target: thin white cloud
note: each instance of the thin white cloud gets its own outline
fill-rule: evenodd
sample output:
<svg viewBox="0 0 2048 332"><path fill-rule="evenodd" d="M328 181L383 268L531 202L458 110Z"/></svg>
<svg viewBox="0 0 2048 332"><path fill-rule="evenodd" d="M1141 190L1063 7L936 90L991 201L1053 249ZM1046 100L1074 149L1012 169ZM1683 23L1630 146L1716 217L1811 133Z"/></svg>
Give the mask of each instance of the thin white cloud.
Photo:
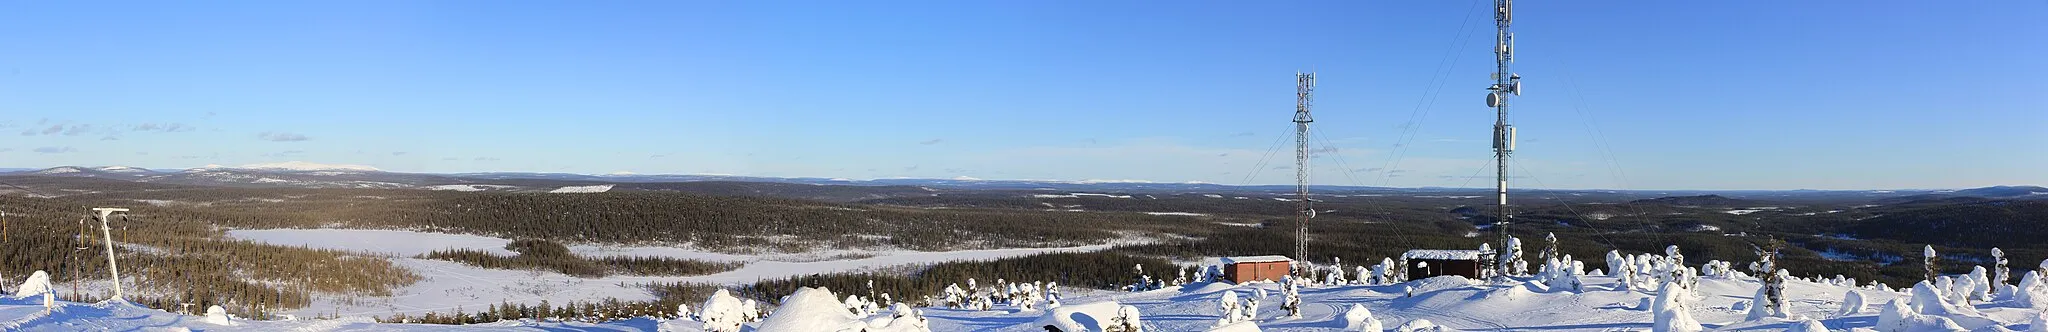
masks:
<svg viewBox="0 0 2048 332"><path fill-rule="evenodd" d="M258 135L259 138L266 141L283 142L305 141L311 139L304 135L294 133L282 132L263 132Z"/></svg>
<svg viewBox="0 0 2048 332"><path fill-rule="evenodd" d="M78 151L74 148L67 146L62 147L41 147L34 149L35 152L49 154L68 153Z"/></svg>

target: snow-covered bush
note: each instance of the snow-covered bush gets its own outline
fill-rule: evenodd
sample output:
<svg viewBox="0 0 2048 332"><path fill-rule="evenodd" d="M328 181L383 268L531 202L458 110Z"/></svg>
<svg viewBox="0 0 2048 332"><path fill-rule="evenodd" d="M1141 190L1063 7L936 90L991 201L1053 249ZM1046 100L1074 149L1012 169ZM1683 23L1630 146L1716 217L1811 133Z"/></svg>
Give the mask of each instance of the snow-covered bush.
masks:
<svg viewBox="0 0 2048 332"><path fill-rule="evenodd" d="M53 293L53 289L51 279L48 273L38 269L22 282L15 290L14 298L21 299L48 293Z"/></svg>
<svg viewBox="0 0 2048 332"><path fill-rule="evenodd" d="M1654 332L1696 332L1704 330L1699 322L1693 319L1688 310L1682 302L1681 287L1677 281L1668 281L1659 288L1659 294L1654 302L1653 313L1655 321L1653 327Z"/></svg>
<svg viewBox="0 0 2048 332"><path fill-rule="evenodd" d="M1915 313L1934 316L1975 315L1974 309L1966 306L1959 307L1949 300L1946 295L1941 292L1937 286L1923 281L1915 285L1911 291L1911 298L1910 307Z"/></svg>
<svg viewBox="0 0 2048 332"><path fill-rule="evenodd" d="M1222 326L1232 324L1243 320L1244 314L1241 306L1239 297L1235 291L1224 291L1218 301L1219 309L1219 318L1216 326Z"/></svg>
<svg viewBox="0 0 2048 332"><path fill-rule="evenodd" d="M759 321L762 317L762 313L760 310L756 301L752 299L743 299L740 306L741 320L748 322L752 322Z"/></svg>
<svg viewBox="0 0 2048 332"><path fill-rule="evenodd" d="M845 309L842 301L836 299L828 289L804 287L786 298L783 304L762 320L755 330L760 331L840 331L895 332L930 332L921 313L905 307L890 318L865 321Z"/></svg>
<svg viewBox="0 0 2048 332"><path fill-rule="evenodd" d="M232 321L224 308L218 305L212 305L207 308L205 314L204 322L211 324L228 326L241 325L238 323Z"/></svg>
<svg viewBox="0 0 2048 332"><path fill-rule="evenodd" d="M1785 332L1830 332L1823 324L1818 321L1810 319L1806 319L1800 321L1789 323Z"/></svg>
<svg viewBox="0 0 2048 332"><path fill-rule="evenodd" d="M1985 268L1981 266L1974 266L1970 276L1972 280L1972 286L1969 290L1969 299L1982 302L1991 300L1993 280L1988 276Z"/></svg>
<svg viewBox="0 0 2048 332"><path fill-rule="evenodd" d="M1133 306L1125 305L1118 308L1116 313L1102 329L1103 332L1143 332L1141 317L1138 309Z"/></svg>
<svg viewBox="0 0 2048 332"><path fill-rule="evenodd" d="M1923 315L1915 312L1899 299L1894 299L1883 306L1879 314L1878 321L1874 329L1880 332L1911 332L1934 331L1967 331L1951 320L1943 317Z"/></svg>
<svg viewBox="0 0 2048 332"><path fill-rule="evenodd" d="M1361 305L1357 304L1352 304L1344 314L1345 324L1344 331L1351 332L1379 332L1384 331L1383 322L1378 319L1367 309Z"/></svg>
<svg viewBox="0 0 2048 332"><path fill-rule="evenodd" d="M1580 278L1583 274L1583 263L1572 259L1570 255L1559 257L1553 257L1545 261L1537 276L1538 281L1542 283L1550 289L1558 289L1576 291L1583 291L1582 282Z"/></svg>
<svg viewBox="0 0 2048 332"><path fill-rule="evenodd" d="M2044 259L2041 263L2038 264L2036 271L2045 276L2048 276L2048 259Z"/></svg>
<svg viewBox="0 0 2048 332"><path fill-rule="evenodd" d="M1395 332L1439 332L1447 330L1425 319L1415 319L1401 325L1394 329Z"/></svg>
<svg viewBox="0 0 2048 332"><path fill-rule="evenodd" d="M961 288L959 284L949 284L942 292L944 305L949 308L959 309L965 307L969 292L965 289Z"/></svg>
<svg viewBox="0 0 2048 332"><path fill-rule="evenodd" d="M986 311L994 309L994 302L989 294L985 293L975 293L969 301L967 305L967 309L981 311Z"/></svg>
<svg viewBox="0 0 2048 332"><path fill-rule="evenodd" d="M1845 292L1842 303L1835 316L1839 317L1843 317L1860 313L1862 309L1866 304L1865 297L1859 292L1854 290L1850 290Z"/></svg>
<svg viewBox="0 0 2048 332"><path fill-rule="evenodd" d="M1341 262L1341 258L1332 258L1338 260L1333 265L1326 268L1327 271L1322 281L1324 285L1340 285L1348 283Z"/></svg>
<svg viewBox="0 0 2048 332"><path fill-rule="evenodd" d="M843 303L835 299L834 295L827 289L803 287L785 298L784 303L765 318L755 330L762 331L837 331L864 327L857 317L845 310Z"/></svg>
<svg viewBox="0 0 2048 332"><path fill-rule="evenodd" d="M2042 275L2039 271L2029 271L2022 279L2019 285L2015 290L2013 296L2013 304L2023 308L2039 308L2044 306L2048 306L2048 294L2044 294Z"/></svg>
<svg viewBox="0 0 2048 332"><path fill-rule="evenodd" d="M885 319L878 319L867 322L869 328L864 331L903 331L930 332L929 321L924 317L922 312L904 304L898 303L889 307L892 315Z"/></svg>
<svg viewBox="0 0 2048 332"><path fill-rule="evenodd" d="M1700 271L1700 276L1721 279L1731 279L1736 277L1737 271L1733 270L1731 262L1716 260L1711 260L1701 266Z"/></svg>
<svg viewBox="0 0 2048 332"><path fill-rule="evenodd" d="M718 332L736 332L740 330L742 324L747 321L746 317L748 309L739 298L732 296L726 289L718 289L700 307L699 320L703 322L702 329L707 331Z"/></svg>

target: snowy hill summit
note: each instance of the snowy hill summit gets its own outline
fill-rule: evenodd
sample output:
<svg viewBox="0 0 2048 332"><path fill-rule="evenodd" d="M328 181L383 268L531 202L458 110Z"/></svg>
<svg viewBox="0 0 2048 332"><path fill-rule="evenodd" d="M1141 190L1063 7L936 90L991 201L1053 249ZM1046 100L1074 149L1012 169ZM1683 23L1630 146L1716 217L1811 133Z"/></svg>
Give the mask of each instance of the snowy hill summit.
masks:
<svg viewBox="0 0 2048 332"><path fill-rule="evenodd" d="M380 172L381 170L375 167L360 165L336 164L326 164L298 161L290 161L286 162L268 163L249 164L238 167L244 169L270 170L291 171L348 171L371 172Z"/></svg>
<svg viewBox="0 0 2048 332"><path fill-rule="evenodd" d="M1497 277L1478 280L1452 275L1407 280L1409 274L1386 266L1315 266L1319 278L1231 283L1220 279L1217 266L1186 269L1174 281L1143 279L1121 290L1067 289L1045 282L1001 281L979 284L969 279L947 287L945 293L912 302L913 296L871 298L859 291L838 293L822 288L803 288L775 303L738 298L721 289L699 303L684 303L671 312L632 314L594 306L580 313L606 318L505 318L501 321L456 325L381 323L368 318L251 320L220 314L179 314L115 300L92 304L58 302L47 313L34 287L20 287L26 292L0 300L0 328L25 331L134 330L278 331L283 330L473 331L536 330L621 331L1235 331L1861 331L1887 332L1966 331L2048 331L2048 290L2040 272L2028 268L2017 285L2008 283L2011 271L2004 265L1960 275L1943 275L1904 289L1840 277L1798 277L1783 269L1752 276L1729 263L1713 260L1696 268L1681 265L1683 258L1673 246L1666 255L1609 253L1607 259L1616 271L1583 271L1584 263L1567 256L1549 259L1538 269L1514 268ZM1766 258L1744 270L1772 271L1771 259Z"/></svg>

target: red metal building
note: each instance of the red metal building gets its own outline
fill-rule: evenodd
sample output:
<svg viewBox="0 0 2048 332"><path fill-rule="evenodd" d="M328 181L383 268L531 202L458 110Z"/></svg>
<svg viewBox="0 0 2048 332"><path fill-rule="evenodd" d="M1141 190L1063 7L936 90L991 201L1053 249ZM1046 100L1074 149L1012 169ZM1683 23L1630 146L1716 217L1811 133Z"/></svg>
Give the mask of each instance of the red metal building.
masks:
<svg viewBox="0 0 2048 332"><path fill-rule="evenodd" d="M1292 261L1289 257L1273 255L1275 256L1247 256L1222 258L1225 279L1233 283L1242 283L1255 281L1272 280L1277 281L1288 275L1291 268Z"/></svg>

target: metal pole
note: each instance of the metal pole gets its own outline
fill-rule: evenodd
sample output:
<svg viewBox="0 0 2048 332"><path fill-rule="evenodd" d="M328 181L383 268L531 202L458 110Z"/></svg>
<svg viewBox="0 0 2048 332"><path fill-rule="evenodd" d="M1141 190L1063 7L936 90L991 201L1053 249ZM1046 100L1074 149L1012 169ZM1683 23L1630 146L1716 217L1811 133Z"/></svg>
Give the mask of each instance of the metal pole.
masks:
<svg viewBox="0 0 2048 332"><path fill-rule="evenodd" d="M111 229L107 222L108 216L115 212L124 212L129 210L124 208L95 208L94 211L98 212L99 218L102 225L103 234L107 258L109 262L109 269L114 289L114 299L123 299L124 295L122 291L121 283L113 247L113 239L111 236Z"/></svg>

